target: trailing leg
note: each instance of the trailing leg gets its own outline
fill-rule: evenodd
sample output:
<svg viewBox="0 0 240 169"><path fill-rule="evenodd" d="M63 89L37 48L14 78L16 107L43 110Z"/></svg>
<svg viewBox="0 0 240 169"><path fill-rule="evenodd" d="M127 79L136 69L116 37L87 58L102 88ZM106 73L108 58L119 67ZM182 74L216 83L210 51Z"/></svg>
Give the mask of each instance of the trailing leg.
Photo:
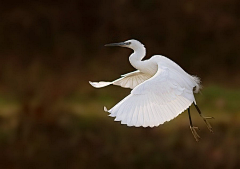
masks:
<svg viewBox="0 0 240 169"><path fill-rule="evenodd" d="M208 121L206 120L211 119L215 119L212 117L207 117L203 116L198 106L194 103L193 103L199 114L202 118L206 124L206 125L210 132L213 132L212 127Z"/></svg>
<svg viewBox="0 0 240 169"><path fill-rule="evenodd" d="M197 132L196 129L199 130L199 128L198 127L194 127L192 123L190 112L190 108L188 108L188 112L190 125L190 129L196 141L199 141L200 137Z"/></svg>

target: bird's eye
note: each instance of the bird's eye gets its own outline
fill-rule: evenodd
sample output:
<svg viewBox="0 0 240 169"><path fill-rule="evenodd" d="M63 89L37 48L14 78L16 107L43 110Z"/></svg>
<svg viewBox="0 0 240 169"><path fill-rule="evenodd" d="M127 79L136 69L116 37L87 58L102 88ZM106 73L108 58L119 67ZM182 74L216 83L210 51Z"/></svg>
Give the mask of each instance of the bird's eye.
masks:
<svg viewBox="0 0 240 169"><path fill-rule="evenodd" d="M131 44L131 42L127 42L124 44L129 45Z"/></svg>

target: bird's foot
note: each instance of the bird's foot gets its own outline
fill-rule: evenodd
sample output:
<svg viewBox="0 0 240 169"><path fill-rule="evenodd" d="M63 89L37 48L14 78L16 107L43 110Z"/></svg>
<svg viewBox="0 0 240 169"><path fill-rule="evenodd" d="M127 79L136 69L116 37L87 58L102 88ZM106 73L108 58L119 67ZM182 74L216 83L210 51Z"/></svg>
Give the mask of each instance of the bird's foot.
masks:
<svg viewBox="0 0 240 169"><path fill-rule="evenodd" d="M201 116L203 119L207 127L212 134L213 132L212 127L208 121L206 120L210 119L214 119L214 117L207 117Z"/></svg>
<svg viewBox="0 0 240 169"><path fill-rule="evenodd" d="M193 136L197 142L199 141L200 137L197 132L198 131L195 131L200 129L198 127L190 126L190 129L193 135Z"/></svg>

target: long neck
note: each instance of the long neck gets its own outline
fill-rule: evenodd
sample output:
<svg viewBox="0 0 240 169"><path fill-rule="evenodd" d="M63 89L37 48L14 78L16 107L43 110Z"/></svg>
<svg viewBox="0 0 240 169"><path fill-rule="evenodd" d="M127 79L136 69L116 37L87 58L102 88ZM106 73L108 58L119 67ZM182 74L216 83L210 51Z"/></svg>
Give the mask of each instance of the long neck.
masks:
<svg viewBox="0 0 240 169"><path fill-rule="evenodd" d="M146 53L146 50L144 46L142 44L142 46L138 48L130 55L129 60L131 64L134 68L139 69L140 66L141 68L141 61L144 57Z"/></svg>

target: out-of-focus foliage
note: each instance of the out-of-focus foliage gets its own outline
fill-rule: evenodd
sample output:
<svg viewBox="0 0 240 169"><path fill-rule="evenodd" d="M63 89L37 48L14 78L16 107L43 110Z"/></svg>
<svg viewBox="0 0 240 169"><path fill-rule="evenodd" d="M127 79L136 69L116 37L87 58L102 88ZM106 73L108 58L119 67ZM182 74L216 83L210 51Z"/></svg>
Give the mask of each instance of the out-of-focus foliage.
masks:
<svg viewBox="0 0 240 169"><path fill-rule="evenodd" d="M101 110L103 103L108 106L112 105L121 97L118 90L115 96L111 94L113 87L108 93L102 92L93 96L89 95L83 96L81 92L77 92L67 98L61 106L61 109L55 117L59 120L36 121L31 124L31 128L27 128L20 138L15 134L15 119L17 114L9 113L15 111L20 107L12 108L16 103L10 100L7 102L1 102L2 112L6 114L4 120L1 121L0 140L1 156L0 154L1 166L5 168L58 168L62 169L69 168L157 168L220 168L238 168L240 164L239 161L240 132L239 127L240 112L239 105L235 105L233 101L240 100L240 95L239 91L227 90L223 88L211 86L202 91L202 94L197 96L198 103L204 114L214 116L215 120L211 121L214 130L214 134L210 133L194 107L191 107L193 123L200 128L201 141L197 143L194 139L189 128L188 114L183 112L179 117L156 128L135 128L122 125L118 122L114 122L112 117L107 117L107 113Z"/></svg>
<svg viewBox="0 0 240 169"><path fill-rule="evenodd" d="M50 1L44 0L34 1L26 0L20 1L14 0L0 1L0 149L0 168L74 168L212 168L236 168L240 166L238 158L240 154L239 124L240 96L239 90L240 80L240 52L239 48L240 40L240 0L180 0L176 1L170 0L104 0L69 0ZM111 80L123 74L133 70L128 61L129 50L121 48L104 48L103 44L123 41L132 38L137 39L144 43L147 49L147 58L155 54L165 55L175 61L191 74L200 76L204 87L201 94L196 98L205 115L213 115L216 119L213 123L215 135L209 134L199 117L194 116L194 124L201 127L200 133L203 139L196 144L188 128L187 114L183 114L173 121L154 129L128 128L115 122L102 111L103 105L112 106L128 94L130 90L111 87L104 89L94 89L88 84L88 80Z"/></svg>

